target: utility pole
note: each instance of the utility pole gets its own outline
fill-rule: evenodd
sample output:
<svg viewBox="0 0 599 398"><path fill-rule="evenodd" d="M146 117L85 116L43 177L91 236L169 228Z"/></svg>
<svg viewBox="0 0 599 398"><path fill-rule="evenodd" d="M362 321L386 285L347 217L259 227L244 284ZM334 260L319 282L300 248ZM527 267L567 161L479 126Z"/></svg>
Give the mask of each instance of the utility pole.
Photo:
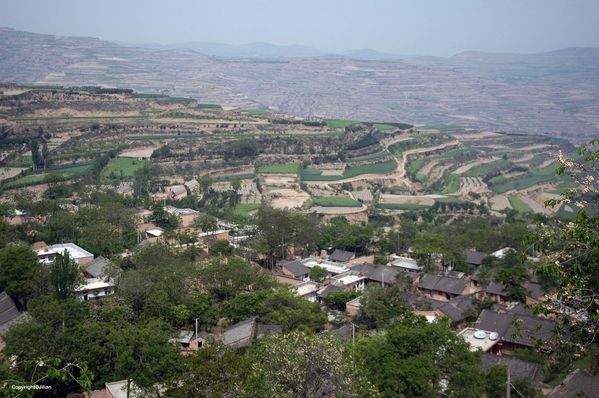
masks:
<svg viewBox="0 0 599 398"><path fill-rule="evenodd" d="M195 318L195 338L196 346L196 350L197 352L199 348L198 345L198 318Z"/></svg>

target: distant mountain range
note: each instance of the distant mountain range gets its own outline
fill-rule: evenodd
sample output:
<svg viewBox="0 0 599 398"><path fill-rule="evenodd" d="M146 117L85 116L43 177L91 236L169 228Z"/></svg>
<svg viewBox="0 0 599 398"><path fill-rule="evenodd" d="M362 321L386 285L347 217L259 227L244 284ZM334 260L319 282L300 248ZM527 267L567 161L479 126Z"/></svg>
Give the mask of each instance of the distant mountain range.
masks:
<svg viewBox="0 0 599 398"><path fill-rule="evenodd" d="M163 44L157 44L147 43L141 44L119 43L128 46L149 48L165 50L170 49L186 49L196 51L202 54L214 57L233 58L260 59L297 58L336 57L345 57L353 59L376 60L396 60L408 58L409 56L386 53L367 48L336 53L334 52L328 52L312 47L300 45L278 45L264 42L241 44L226 44L210 42L183 42L185 43Z"/></svg>
<svg viewBox="0 0 599 398"><path fill-rule="evenodd" d="M365 49L339 54L330 54L305 46L283 46L261 43L236 46L207 43L184 43L171 46L143 45L125 45L94 38L45 35L0 28L0 82L73 86L90 85L129 88L148 93L159 93L196 98L200 101L247 108L262 108L300 115L371 121L404 122L414 124L450 124L479 129L526 133L544 133L580 142L599 135L599 48L571 48L540 54L502 54L478 52L464 52L451 57L398 56Z"/></svg>

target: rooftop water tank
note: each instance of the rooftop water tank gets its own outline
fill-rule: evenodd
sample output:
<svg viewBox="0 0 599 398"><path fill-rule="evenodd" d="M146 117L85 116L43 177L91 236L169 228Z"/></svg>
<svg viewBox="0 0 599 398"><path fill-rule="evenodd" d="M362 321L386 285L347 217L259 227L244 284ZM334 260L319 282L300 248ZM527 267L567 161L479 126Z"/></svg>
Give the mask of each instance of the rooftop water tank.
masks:
<svg viewBox="0 0 599 398"><path fill-rule="evenodd" d="M473 335L476 339L485 339L486 337L486 332L482 330L476 330Z"/></svg>

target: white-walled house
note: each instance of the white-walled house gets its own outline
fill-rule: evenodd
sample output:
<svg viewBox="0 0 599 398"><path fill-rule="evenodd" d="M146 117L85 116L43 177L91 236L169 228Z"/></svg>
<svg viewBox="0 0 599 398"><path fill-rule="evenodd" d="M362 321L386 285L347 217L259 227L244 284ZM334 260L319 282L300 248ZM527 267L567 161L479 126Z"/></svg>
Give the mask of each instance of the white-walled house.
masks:
<svg viewBox="0 0 599 398"><path fill-rule="evenodd" d="M75 289L75 293L80 300L84 301L96 299L110 295L114 294L115 290L115 285L113 280L108 278L107 279L97 278L88 278L90 279L85 279L82 285Z"/></svg>

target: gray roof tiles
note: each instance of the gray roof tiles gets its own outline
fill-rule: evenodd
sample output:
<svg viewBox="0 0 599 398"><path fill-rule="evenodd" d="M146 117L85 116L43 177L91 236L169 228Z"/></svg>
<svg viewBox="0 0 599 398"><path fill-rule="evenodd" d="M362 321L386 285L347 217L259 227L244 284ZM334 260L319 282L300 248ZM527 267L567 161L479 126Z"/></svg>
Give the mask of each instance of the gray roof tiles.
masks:
<svg viewBox="0 0 599 398"><path fill-rule="evenodd" d="M252 340L254 336L256 325L256 319L257 318L253 317L235 324L229 327L224 331L223 338L223 344L228 345L236 346L240 346L245 345L245 340Z"/></svg>
<svg viewBox="0 0 599 398"><path fill-rule="evenodd" d="M85 273L86 272L95 278L103 278L106 274L107 268L111 262L107 259L101 256L99 256L90 263L88 265L85 269Z"/></svg>
<svg viewBox="0 0 599 398"><path fill-rule="evenodd" d="M599 377L592 375L581 369L576 369L571 373L557 386L547 395L547 398L569 398L574 397L597 398L599 397Z"/></svg>
<svg viewBox="0 0 599 398"><path fill-rule="evenodd" d="M418 286L421 289L436 291L457 295L461 295L464 291L468 285L468 280L461 278L457 278L440 275L435 275L427 274L423 276L423 277Z"/></svg>
<svg viewBox="0 0 599 398"><path fill-rule="evenodd" d="M15 320L21 316L21 314L16 307L13 301L5 292L1 292L0 295L0 333L4 333L8 328Z"/></svg>
<svg viewBox="0 0 599 398"><path fill-rule="evenodd" d="M335 249L333 253L329 256L329 260L331 261L338 262L347 262L351 260L355 257L355 253L338 249Z"/></svg>
<svg viewBox="0 0 599 398"><path fill-rule="evenodd" d="M507 356L499 356L487 353L483 353L481 357L481 370L486 370L493 366L507 367L513 377L520 378L539 383L543 377L541 368L536 364L523 361L519 359Z"/></svg>
<svg viewBox="0 0 599 398"><path fill-rule="evenodd" d="M295 277L297 277L305 275L310 273L310 269L303 264L302 262L298 261L287 261L283 263L283 267L287 270Z"/></svg>
<svg viewBox="0 0 599 398"><path fill-rule="evenodd" d="M499 313L485 309L481 313L475 325L477 328L488 331L497 332L504 341L527 346L535 346L536 340L546 340L552 336L553 329L556 323L550 320L513 312L503 313Z"/></svg>
<svg viewBox="0 0 599 398"><path fill-rule="evenodd" d="M478 266L482 264L483 260L487 255L486 253L477 251L470 250L466 250L464 251L465 261L466 263Z"/></svg>

